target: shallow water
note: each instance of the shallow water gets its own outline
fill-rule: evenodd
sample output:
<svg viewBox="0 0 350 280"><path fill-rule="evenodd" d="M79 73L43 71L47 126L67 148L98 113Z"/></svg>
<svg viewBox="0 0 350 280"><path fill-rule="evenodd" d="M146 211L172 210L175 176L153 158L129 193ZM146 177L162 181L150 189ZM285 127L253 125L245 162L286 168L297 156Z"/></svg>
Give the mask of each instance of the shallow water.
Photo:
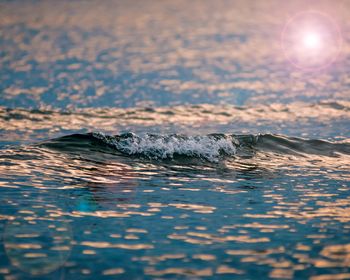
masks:
<svg viewBox="0 0 350 280"><path fill-rule="evenodd" d="M175 1L44 1L2 1L0 5L0 229L0 275L5 279L266 279L350 279L350 102L348 90L348 17L349 5L347 1L311 3L309 8L323 10L336 19L343 32L343 48L340 59L323 71L303 73L288 63L279 49L279 39L286 17L306 8L303 0L287 4L280 1Z"/></svg>

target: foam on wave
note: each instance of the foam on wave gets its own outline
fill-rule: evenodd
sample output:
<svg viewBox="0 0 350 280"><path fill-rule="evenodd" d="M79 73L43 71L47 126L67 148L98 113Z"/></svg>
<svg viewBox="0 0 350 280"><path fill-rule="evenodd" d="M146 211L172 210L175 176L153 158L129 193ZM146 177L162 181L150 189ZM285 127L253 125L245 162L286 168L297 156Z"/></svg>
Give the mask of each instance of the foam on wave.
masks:
<svg viewBox="0 0 350 280"><path fill-rule="evenodd" d="M132 133L127 133L114 136L109 136L99 132L91 134L96 138L115 148L122 153L130 155L142 155L154 159L170 159L176 156L199 157L211 161L218 161L220 157L227 156L231 156L235 155L239 144L238 140L234 137L230 135L217 134L213 134L202 136L182 136L177 134L161 136L162 135L146 134L143 138Z"/></svg>

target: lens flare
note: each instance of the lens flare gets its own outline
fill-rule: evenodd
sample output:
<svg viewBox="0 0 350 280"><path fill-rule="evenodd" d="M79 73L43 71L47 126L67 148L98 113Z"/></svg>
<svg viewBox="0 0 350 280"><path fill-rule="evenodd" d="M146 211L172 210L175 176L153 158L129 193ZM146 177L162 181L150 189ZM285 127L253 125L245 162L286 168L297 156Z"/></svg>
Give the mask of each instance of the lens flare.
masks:
<svg viewBox="0 0 350 280"><path fill-rule="evenodd" d="M287 22L282 32L281 41L282 48L287 59L297 68L308 71L312 71L322 69L328 66L334 62L338 56L340 52L342 41L341 35L338 25L329 16L317 11L305 11L297 14Z"/></svg>

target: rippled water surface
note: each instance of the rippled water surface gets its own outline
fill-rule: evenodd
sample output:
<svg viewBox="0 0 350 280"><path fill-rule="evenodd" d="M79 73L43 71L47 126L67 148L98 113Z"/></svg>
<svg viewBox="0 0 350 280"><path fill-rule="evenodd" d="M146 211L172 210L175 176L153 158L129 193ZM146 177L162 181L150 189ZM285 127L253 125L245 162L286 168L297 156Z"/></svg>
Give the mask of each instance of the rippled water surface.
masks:
<svg viewBox="0 0 350 280"><path fill-rule="evenodd" d="M0 218L0 275L5 279L198 279L350 279L350 167L349 28L350 6L348 1L207 1L0 1ZM337 61L325 69L314 72L304 72L290 64L279 47L281 32L289 16L306 9L323 11L335 20L342 32L343 47Z"/></svg>

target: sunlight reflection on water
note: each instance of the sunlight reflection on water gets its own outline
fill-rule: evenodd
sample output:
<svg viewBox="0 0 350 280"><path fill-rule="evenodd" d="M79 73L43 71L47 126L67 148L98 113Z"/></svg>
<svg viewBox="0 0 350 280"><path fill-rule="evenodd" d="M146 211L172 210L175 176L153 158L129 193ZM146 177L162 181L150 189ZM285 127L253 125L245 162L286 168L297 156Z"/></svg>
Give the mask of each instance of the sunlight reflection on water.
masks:
<svg viewBox="0 0 350 280"><path fill-rule="evenodd" d="M337 61L326 69L307 74L289 63L280 48L280 36L288 18L311 7L304 0L285 3L281 1L146 1L2 1L0 7L0 229L3 234L0 250L0 275L7 279L156 279L160 278L213 279L349 279L350 239L349 150L350 128L348 33L342 34L344 46ZM349 7L348 1L318 1L311 5L335 19L341 30L347 30ZM123 150L111 140L121 138L122 132L134 132L122 143L132 148ZM97 132L105 133L109 138L96 138ZM220 140L229 145L217 145Z"/></svg>

